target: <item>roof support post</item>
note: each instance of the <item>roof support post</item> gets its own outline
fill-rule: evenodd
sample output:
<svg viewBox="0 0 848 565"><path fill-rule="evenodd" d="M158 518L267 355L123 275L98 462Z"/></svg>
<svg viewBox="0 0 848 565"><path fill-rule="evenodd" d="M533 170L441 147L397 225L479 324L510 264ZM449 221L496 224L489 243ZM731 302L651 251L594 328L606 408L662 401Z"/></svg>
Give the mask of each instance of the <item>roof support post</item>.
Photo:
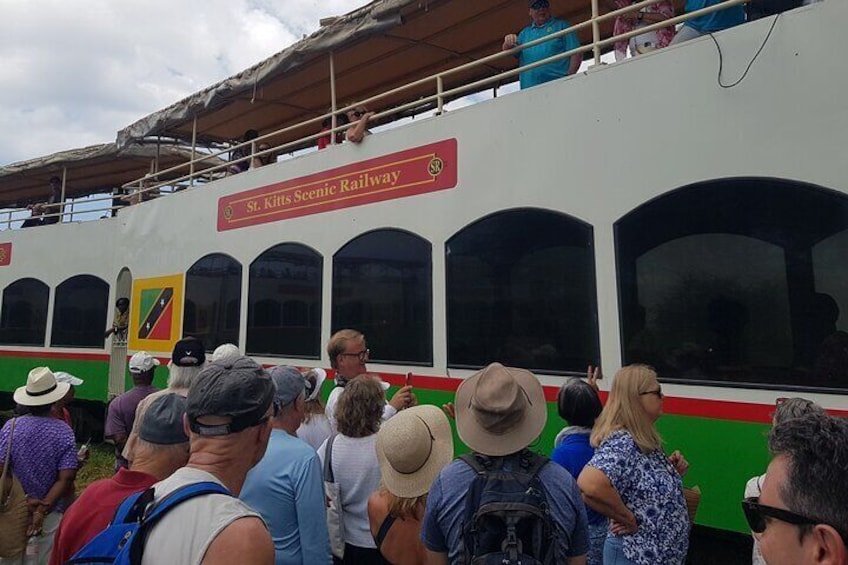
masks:
<svg viewBox="0 0 848 565"><path fill-rule="evenodd" d="M598 19L599 15L599 0L591 0L592 23L593 45L594 65L601 65L601 55L599 41L600 43L600 32Z"/></svg>
<svg viewBox="0 0 848 565"><path fill-rule="evenodd" d="M62 174L62 181L60 202L59 205L55 211L55 213L64 214L64 205L66 197L66 189L67 167L63 165ZM60 223L64 220L63 215L60 215L58 219ZM47 213L52 213L49 209Z"/></svg>
<svg viewBox="0 0 848 565"><path fill-rule="evenodd" d="M336 137L335 130L337 126L336 119L337 102L336 97L335 69L334 58L334 53L332 50L329 54L329 61L331 105L331 111L332 113L331 122L330 144L334 146Z"/></svg>
<svg viewBox="0 0 848 565"><path fill-rule="evenodd" d="M440 115L443 113L444 103L443 93L444 89L443 79L442 75L437 75L436 79L437 85L437 110L436 115Z"/></svg>
<svg viewBox="0 0 848 565"><path fill-rule="evenodd" d="M193 120L192 130L191 149L191 156L189 176L189 187L194 186L195 170L196 148L197 126L197 117L195 113Z"/></svg>

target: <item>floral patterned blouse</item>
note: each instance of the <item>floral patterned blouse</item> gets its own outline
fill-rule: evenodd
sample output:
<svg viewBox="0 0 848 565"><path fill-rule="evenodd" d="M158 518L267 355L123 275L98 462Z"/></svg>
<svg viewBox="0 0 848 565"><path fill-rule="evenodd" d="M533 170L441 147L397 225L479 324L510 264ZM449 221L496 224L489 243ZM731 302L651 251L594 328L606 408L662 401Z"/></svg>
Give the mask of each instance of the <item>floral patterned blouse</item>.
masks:
<svg viewBox="0 0 848 565"><path fill-rule="evenodd" d="M619 430L612 433L596 450L595 454L588 464L604 473L618 492L623 502L636 516L638 528L634 534L622 536L623 550L626 558L639 564L650 565L661 563L665 565L684 564L688 550L689 522L681 478L662 450L646 453L641 452L628 431Z"/></svg>
<svg viewBox="0 0 848 565"><path fill-rule="evenodd" d="M648 13L657 13L661 14L666 18L670 18L674 17L675 13L673 4L671 0L661 0L642 9ZM675 34L675 30L674 26L663 27L656 30L657 42L656 48L662 48L667 46L672 40ZM631 24L624 17L620 16L615 19L613 35L617 35L629 32L638 27ZM615 46L616 56L616 60L623 59L626 55L628 40L616 42ZM620 9L629 6L634 3L632 0L614 0L615 9ZM636 16L637 12L631 12L627 14L632 17Z"/></svg>

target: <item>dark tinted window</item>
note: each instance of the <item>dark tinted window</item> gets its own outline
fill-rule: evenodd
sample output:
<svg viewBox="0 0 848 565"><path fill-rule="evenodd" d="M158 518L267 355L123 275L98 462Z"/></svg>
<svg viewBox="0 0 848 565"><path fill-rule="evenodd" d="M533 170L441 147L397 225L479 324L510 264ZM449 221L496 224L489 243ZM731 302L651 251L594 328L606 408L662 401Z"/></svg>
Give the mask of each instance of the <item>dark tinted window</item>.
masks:
<svg viewBox="0 0 848 565"><path fill-rule="evenodd" d="M777 180L734 180L684 188L645 205L623 218L616 227L621 298L624 362L646 362L655 366L663 378L715 382L848 388L848 262L848 198L826 190Z"/></svg>
<svg viewBox="0 0 848 565"><path fill-rule="evenodd" d="M242 265L229 256L221 254L209 254L198 261L187 271L183 330L184 336L194 336L201 340L208 351L224 343L239 344L238 338L241 290Z"/></svg>
<svg viewBox="0 0 848 565"><path fill-rule="evenodd" d="M463 229L447 241L447 286L448 362L450 366L476 368L495 361L527 369L554 372L584 372L588 363L597 364L599 358L596 297L591 227L559 213L523 209L494 214Z"/></svg>
<svg viewBox="0 0 848 565"><path fill-rule="evenodd" d="M414 235L396 230L377 230L363 235L351 241L335 254L333 266L333 291L332 329L354 328L365 334L374 361L385 362L431 364L432 360L432 328L431 247L428 242Z"/></svg>
<svg viewBox="0 0 848 565"><path fill-rule="evenodd" d="M305 246L296 244L280 244L262 253L250 266L248 327L247 332L247 353L258 355L278 355L319 358L321 349L320 334L323 260L320 255Z"/></svg>
<svg viewBox="0 0 848 565"><path fill-rule="evenodd" d="M49 295L49 287L39 280L27 278L16 281L7 286L3 291L2 302L0 309L0 343L6 344L43 346L45 341L46 323Z"/></svg>
<svg viewBox="0 0 848 565"><path fill-rule="evenodd" d="M81 275L70 278L59 285L56 289L51 342L51 346L86 347L102 347L104 343L104 333L106 329L109 287L105 281L90 275Z"/></svg>

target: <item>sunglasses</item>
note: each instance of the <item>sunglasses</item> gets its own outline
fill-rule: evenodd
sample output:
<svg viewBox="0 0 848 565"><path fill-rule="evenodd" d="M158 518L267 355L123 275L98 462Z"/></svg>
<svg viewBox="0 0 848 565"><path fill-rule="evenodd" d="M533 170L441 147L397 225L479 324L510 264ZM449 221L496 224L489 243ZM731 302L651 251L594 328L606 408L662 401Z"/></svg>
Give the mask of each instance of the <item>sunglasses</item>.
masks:
<svg viewBox="0 0 848 565"><path fill-rule="evenodd" d="M364 362L368 360L370 356L370 349L366 349L356 353L340 353L339 356L346 356L357 357L360 362Z"/></svg>
<svg viewBox="0 0 848 565"><path fill-rule="evenodd" d="M741 502L742 508L751 531L755 533L761 533L765 531L767 524L767 518L772 518L798 526L819 524L821 522L787 510L760 504L758 496L745 499Z"/></svg>
<svg viewBox="0 0 848 565"><path fill-rule="evenodd" d="M549 6L549 2L545 0L541 0L534 3L529 7L532 9L537 10L550 7Z"/></svg>

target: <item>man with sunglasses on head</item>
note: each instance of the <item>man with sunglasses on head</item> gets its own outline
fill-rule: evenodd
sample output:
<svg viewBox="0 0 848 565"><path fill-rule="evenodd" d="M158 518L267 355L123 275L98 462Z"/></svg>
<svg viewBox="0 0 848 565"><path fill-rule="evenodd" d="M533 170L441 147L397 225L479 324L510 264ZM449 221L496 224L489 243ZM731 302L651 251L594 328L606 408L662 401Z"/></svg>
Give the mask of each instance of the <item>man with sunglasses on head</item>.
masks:
<svg viewBox="0 0 848 565"><path fill-rule="evenodd" d="M375 114L375 112L369 111L361 105L357 105L356 107L348 111L347 116L350 124L354 124L345 131L345 140L355 143L359 143L363 141L365 137L371 135L371 133L367 126L370 120Z"/></svg>
<svg viewBox="0 0 848 565"><path fill-rule="evenodd" d="M531 23L517 34L509 34L505 36L502 48L505 51L566 29L572 26L567 21L552 17L549 0L528 0L528 6ZM519 73L519 77L521 90L576 73L582 60L582 56L578 54ZM579 40L574 32L522 50L516 54L521 67L580 47Z"/></svg>
<svg viewBox="0 0 848 565"><path fill-rule="evenodd" d="M325 412L333 430L336 430L335 408L347 382L367 372L366 362L369 358L370 352L365 341L365 337L361 332L350 329L342 329L333 334L327 346L327 350L331 365L336 372L335 379L336 386L331 392L327 400ZM416 400L410 384L399 389L384 407L383 417L384 421L395 415L398 411L415 404Z"/></svg>
<svg viewBox="0 0 848 565"><path fill-rule="evenodd" d="M772 429L769 439L769 447L774 457L768 468L759 498L746 499L742 504L749 525L758 537L763 556L768 565L848 565L848 489L845 485L846 467L848 460L848 420L813 412L784 422Z"/></svg>

